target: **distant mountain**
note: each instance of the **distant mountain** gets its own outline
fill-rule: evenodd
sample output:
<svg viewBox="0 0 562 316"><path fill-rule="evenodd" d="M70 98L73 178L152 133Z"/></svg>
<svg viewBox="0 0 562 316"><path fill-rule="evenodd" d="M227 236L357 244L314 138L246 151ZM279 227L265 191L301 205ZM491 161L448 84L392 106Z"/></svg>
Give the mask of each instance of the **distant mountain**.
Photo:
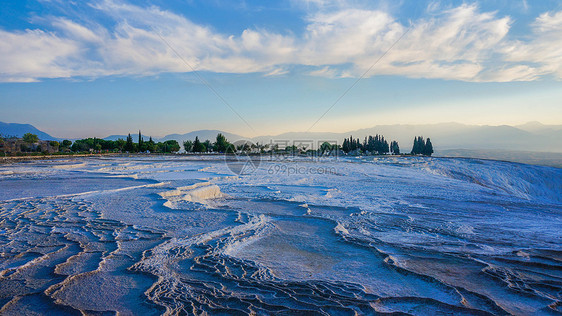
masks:
<svg viewBox="0 0 562 316"><path fill-rule="evenodd" d="M102 139L107 140L109 140L114 141L120 139L126 140L128 136L129 135L111 135L104 138ZM154 141L158 141L160 139L157 137L146 135L142 135L143 139L144 140L148 141L151 136ZM134 133L136 134L131 134L132 137L134 142L137 142L138 140L138 134Z"/></svg>
<svg viewBox="0 0 562 316"><path fill-rule="evenodd" d="M238 140L245 139L245 137L231 133L218 130L199 130L191 132L184 134L173 134L167 135L162 138L158 139L158 141L163 141L170 140L174 139L181 143L186 140L195 140L195 137L197 137L202 141L209 140L214 142L218 133L222 133L230 142L234 142Z"/></svg>
<svg viewBox="0 0 562 316"><path fill-rule="evenodd" d="M209 140L212 142L214 142L218 133L222 133L230 142L234 142L243 139L247 139L242 136L231 133L218 130L198 130L183 134L170 134L163 137L151 137L156 142L163 142L169 140L174 140L178 141L183 149L183 141L190 140L194 141L196 136L202 141ZM103 139L105 140L110 140L114 141L118 139L126 139L128 135L111 135ZM131 134L134 142L138 142L138 134ZM149 136L143 134L143 138L146 142L149 138Z"/></svg>
<svg viewBox="0 0 562 316"><path fill-rule="evenodd" d="M514 126L467 125L458 123L421 124L417 125L409 124L380 125L369 128L355 130L343 133L305 132L293 132L270 136L260 136L248 139L263 144L269 144L272 140L282 142L287 141L314 142L316 148L318 142L331 141L341 144L343 139L352 135L362 141L365 136L378 134L382 135L389 141L394 140L398 141L402 152L408 152L412 149L413 138L418 135L430 137L436 151L465 149L474 150L532 151L562 153L562 125L545 125L538 122L530 122L525 124ZM209 140L214 141L218 133L224 134L229 141L233 142L247 138L239 135L218 130L199 130L183 134L172 134L161 137L153 137L153 141L177 140L180 144L186 140L194 140L197 135L201 141ZM0 122L0 135L21 137L28 132L38 135L41 140L58 140L28 124L9 124ZM113 135L103 138L107 140L126 139L127 135ZM131 134L136 143L138 136ZM144 134L144 139L148 141L148 136Z"/></svg>
<svg viewBox="0 0 562 316"><path fill-rule="evenodd" d="M319 132L290 132L272 136L260 136L250 139L255 142L259 142L261 144L269 144L272 140L281 142L287 140L299 142L298 141L306 142L311 141L317 142L330 141L336 141L339 143L341 143L345 137L349 137L349 132L343 133ZM356 138L355 134L352 135Z"/></svg>
<svg viewBox="0 0 562 316"><path fill-rule="evenodd" d="M102 139L107 140L109 140L114 141L119 139L123 139L126 140L128 135L112 135L108 136Z"/></svg>
<svg viewBox="0 0 562 316"><path fill-rule="evenodd" d="M554 132L561 132L562 130L562 125L545 125L539 122L533 121L520 125L513 126L515 127L522 130L533 133L538 134L548 134Z"/></svg>
<svg viewBox="0 0 562 316"><path fill-rule="evenodd" d="M555 152L562 152L562 125L544 125L537 122L531 122L517 127L504 125L497 126L481 125L468 125L456 123L422 124L418 125L408 124L382 125L342 133L322 132L292 132L275 135L255 137L248 139L256 143L269 144L272 140L281 143L286 141L313 142L318 147L318 142L331 141L341 144L344 138L352 136L362 141L365 136L379 134L384 136L389 141L394 140L398 141L402 152L409 152L412 147L414 137L418 135L431 138L436 151L440 150L463 149ZM186 140L194 140L197 135L201 141L207 140L214 141L218 133L224 134L229 141L233 142L247 138L239 135L218 130L200 130L182 134L172 134L159 138L152 137L156 141L177 140L180 144ZM127 135L113 135L106 138L113 140L120 138L126 139ZM133 139L136 141L136 134Z"/></svg>
<svg viewBox="0 0 562 316"><path fill-rule="evenodd" d="M31 133L37 135L40 140L60 140L60 139L52 136L44 132L39 130L33 126L29 124L9 123L0 122L0 134L4 137L8 137L13 136L21 138L25 133Z"/></svg>
<svg viewBox="0 0 562 316"><path fill-rule="evenodd" d="M504 125L499 126L477 125L466 125L458 123L440 123L438 124L408 125L401 124L393 125L381 125L370 128L351 131L343 133L294 132L271 136L264 136L256 137L252 140L262 143L269 143L272 139L277 141L292 140L321 142L322 141L336 141L340 144L345 137L354 136L362 141L365 136L379 134L384 136L388 141L395 140L399 143L402 152L409 152L412 148L414 136L419 135L426 137L430 137L436 150L460 149L517 150L551 152L562 152L562 127L554 125L544 125L538 130L536 124L534 131L528 131L516 127Z"/></svg>

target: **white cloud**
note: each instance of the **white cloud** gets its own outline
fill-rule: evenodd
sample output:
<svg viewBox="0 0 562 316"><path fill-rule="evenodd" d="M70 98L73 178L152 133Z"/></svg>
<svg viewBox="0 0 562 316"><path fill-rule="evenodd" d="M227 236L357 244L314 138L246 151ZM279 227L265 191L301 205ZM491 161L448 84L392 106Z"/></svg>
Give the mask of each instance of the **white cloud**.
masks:
<svg viewBox="0 0 562 316"><path fill-rule="evenodd" d="M324 67L310 72L308 74L312 76L317 76L322 77L333 78L340 77L339 73L334 69L331 68L327 66Z"/></svg>
<svg viewBox="0 0 562 316"><path fill-rule="evenodd" d="M79 41L97 43L101 43L106 36L104 28L99 28L96 30L102 34L97 34L92 30L84 26L65 18L55 18L52 23L54 27L60 30L69 38Z"/></svg>
<svg viewBox="0 0 562 316"><path fill-rule="evenodd" d="M539 75L536 68L525 65L517 65L513 66L508 66L500 68L487 69L482 72L479 77L482 81L497 82L524 81L532 81L538 79Z"/></svg>
<svg viewBox="0 0 562 316"><path fill-rule="evenodd" d="M465 80L479 80L478 75L482 69L481 63L489 57L496 46L505 36L509 29L509 18L497 18L491 13L477 13L477 7L464 5L447 11L431 19L417 21L409 30L386 13L378 11L350 10L337 12L330 15L321 14L313 18L308 28L308 35L304 63L335 64L350 63L354 65L352 73L359 76L372 66L395 42L395 47L380 61L369 75L382 74L397 74L412 77L439 78ZM401 36L408 31L408 33L397 43Z"/></svg>
<svg viewBox="0 0 562 316"><path fill-rule="evenodd" d="M535 77L548 74L553 74L557 79L562 79L562 11L553 13L549 12L540 15L532 25L533 30L532 39L528 41L517 41L504 46L505 60L515 63L531 64Z"/></svg>
<svg viewBox="0 0 562 316"><path fill-rule="evenodd" d="M196 24L182 16L153 6L145 8L122 2L106 0L91 6L114 20L114 26L110 29L91 22L87 25L61 17L49 18L54 31L30 30L16 32L0 31L0 81L32 81L40 79L79 76L95 77L110 75L150 75L165 72L190 72L191 68L177 56L176 51L191 66L197 69L214 72L241 73L259 72L269 75L285 74L289 65L301 65L317 67L309 75L329 77L360 76L395 43L394 47L373 69L368 75L391 74L419 78L438 78L471 81L497 81L534 80L545 74L552 74L562 79L562 12L542 14L532 26L534 39L529 41L515 41L507 39L511 21L509 17L498 17L496 13L482 12L474 5L465 5L432 14L430 18L414 21L410 28L385 11L347 8L338 1L309 0L304 2L316 7L331 6L331 10L317 9L306 18L307 26L302 36L286 35L260 29L246 29L240 34L221 34L206 26ZM406 36L396 43L407 30Z"/></svg>
<svg viewBox="0 0 562 316"><path fill-rule="evenodd" d="M289 73L290 72L286 69L282 68L277 68L268 73L264 74L264 76L279 76L284 75Z"/></svg>
<svg viewBox="0 0 562 316"><path fill-rule="evenodd" d="M58 37L54 34L38 30L28 30L21 32L8 32L0 30L0 81L15 82L28 82L35 81L39 78L50 78L71 77L72 71L65 65L68 60L80 52L78 46L73 40Z"/></svg>
<svg viewBox="0 0 562 316"><path fill-rule="evenodd" d="M303 46L300 56L300 62L307 65L340 64L353 62L358 58L379 53L383 48L398 37L405 29L393 20L388 14L378 11L359 10L351 9L328 14L321 13L311 17L305 34Z"/></svg>

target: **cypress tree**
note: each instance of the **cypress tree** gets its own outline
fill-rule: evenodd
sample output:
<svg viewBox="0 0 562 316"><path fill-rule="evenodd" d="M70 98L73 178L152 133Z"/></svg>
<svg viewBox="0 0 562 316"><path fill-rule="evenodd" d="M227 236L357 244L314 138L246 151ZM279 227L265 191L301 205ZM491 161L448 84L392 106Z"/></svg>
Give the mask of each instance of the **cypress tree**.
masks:
<svg viewBox="0 0 562 316"><path fill-rule="evenodd" d="M390 151L391 149L392 154L399 155L400 153L400 151L399 146L397 141L392 141L390 147Z"/></svg>
<svg viewBox="0 0 562 316"><path fill-rule="evenodd" d="M422 136L416 136L414 140L414 144L411 153L415 155L421 154L424 152L425 144L425 143Z"/></svg>
<svg viewBox="0 0 562 316"><path fill-rule="evenodd" d="M139 129L138 142L138 151L140 152L145 151L144 144L142 137L141 131Z"/></svg>
<svg viewBox="0 0 562 316"><path fill-rule="evenodd" d="M348 153L359 149L364 152L368 151L373 154L377 154L381 155L389 153L400 154L400 150L397 141L388 142L383 135L376 134L375 136L370 135L365 137L363 141L358 138L354 138L351 136L348 138L344 138L341 148L345 153ZM424 151L425 143L422 136L415 136L414 143L412 150L412 154L422 154Z"/></svg>
<svg viewBox="0 0 562 316"><path fill-rule="evenodd" d="M128 152L132 152L134 151L134 147L132 138L130 132L127 137L126 143L124 147L124 150Z"/></svg>
<svg viewBox="0 0 562 316"><path fill-rule="evenodd" d="M383 153L385 153L385 154L390 152L389 145L387 141L385 140L384 139L383 148Z"/></svg>
<svg viewBox="0 0 562 316"><path fill-rule="evenodd" d="M205 150L204 146L200 141L197 136L196 136L195 140L193 144L193 152L203 152Z"/></svg>
<svg viewBox="0 0 562 316"><path fill-rule="evenodd" d="M427 156L431 156L433 153L434 152L432 144L430 140L430 138L427 138L424 148L424 152L423 154Z"/></svg>
<svg viewBox="0 0 562 316"><path fill-rule="evenodd" d="M352 136L350 136L349 139L344 139L344 144L343 142L342 150L347 153L354 150L355 144L354 144L355 142Z"/></svg>
<svg viewBox="0 0 562 316"><path fill-rule="evenodd" d="M348 153L349 151L349 143L347 139L348 138L344 138L342 146L342 151L345 151L343 152Z"/></svg>
<svg viewBox="0 0 562 316"><path fill-rule="evenodd" d="M150 136L148 143L146 145L146 149L151 152L154 152L155 150L155 144L151 137Z"/></svg>

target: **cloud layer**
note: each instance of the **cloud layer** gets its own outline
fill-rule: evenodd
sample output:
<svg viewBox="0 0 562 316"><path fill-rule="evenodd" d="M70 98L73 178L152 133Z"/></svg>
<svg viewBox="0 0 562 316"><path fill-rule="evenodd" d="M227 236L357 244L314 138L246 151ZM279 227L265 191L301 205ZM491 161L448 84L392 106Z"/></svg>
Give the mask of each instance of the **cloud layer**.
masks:
<svg viewBox="0 0 562 316"><path fill-rule="evenodd" d="M423 18L406 25L387 12L338 6L329 10L315 9L307 16L305 31L301 35L277 33L261 29L246 29L240 34L221 34L206 26L197 24L178 14L155 7L141 7L127 3L107 0L90 5L92 9L113 21L110 27L91 21L78 23L66 17L46 17L51 30L0 31L0 82L30 82L47 78L96 77L112 75L146 76L166 72L190 72L192 67L198 70L222 73L262 73L269 76L282 75L290 71L301 71L309 75L331 77L359 77L394 44L393 48L367 75L399 75L415 78L436 78L469 81L527 81L550 75L562 80L562 12L548 12L539 16L531 26L531 40L510 39L508 35L512 21L510 17L502 17L492 12L481 12L476 5L465 5L428 14L429 18Z"/></svg>

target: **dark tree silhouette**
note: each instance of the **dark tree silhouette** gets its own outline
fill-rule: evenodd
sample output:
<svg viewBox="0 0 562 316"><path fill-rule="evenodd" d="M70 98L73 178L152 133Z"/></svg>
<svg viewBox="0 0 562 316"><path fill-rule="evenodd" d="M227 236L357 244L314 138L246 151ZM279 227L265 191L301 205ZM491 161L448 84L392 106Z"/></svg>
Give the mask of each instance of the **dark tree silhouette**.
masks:
<svg viewBox="0 0 562 316"><path fill-rule="evenodd" d="M399 145L397 141L392 141L390 145L390 150L394 155L398 155L400 154L400 150Z"/></svg>
<svg viewBox="0 0 562 316"><path fill-rule="evenodd" d="M187 140L183 142L184 150L187 152L191 152L193 148L193 142L189 140Z"/></svg>
<svg viewBox="0 0 562 316"><path fill-rule="evenodd" d="M146 151L146 147L145 147L141 132L139 129L138 142L138 150L139 152L143 152Z"/></svg>
<svg viewBox="0 0 562 316"><path fill-rule="evenodd" d="M427 156L431 156L433 153L434 152L432 144L430 138L427 138L425 145L423 154Z"/></svg>
<svg viewBox="0 0 562 316"><path fill-rule="evenodd" d="M124 150L128 152L134 152L134 146L132 138L130 134L130 132L127 137L126 143L124 147Z"/></svg>
<svg viewBox="0 0 562 316"><path fill-rule="evenodd" d="M155 147L155 143L151 137L149 137L149 141L146 144L146 150L150 151L151 152L155 152L156 148Z"/></svg>
<svg viewBox="0 0 562 316"><path fill-rule="evenodd" d="M205 146L201 143L198 137L196 136L195 140L193 144L193 152L204 152L206 150Z"/></svg>
<svg viewBox="0 0 562 316"><path fill-rule="evenodd" d="M219 133L216 138L216 141L213 147L216 152L218 152L222 153L226 152L229 146L232 146L223 134Z"/></svg>

